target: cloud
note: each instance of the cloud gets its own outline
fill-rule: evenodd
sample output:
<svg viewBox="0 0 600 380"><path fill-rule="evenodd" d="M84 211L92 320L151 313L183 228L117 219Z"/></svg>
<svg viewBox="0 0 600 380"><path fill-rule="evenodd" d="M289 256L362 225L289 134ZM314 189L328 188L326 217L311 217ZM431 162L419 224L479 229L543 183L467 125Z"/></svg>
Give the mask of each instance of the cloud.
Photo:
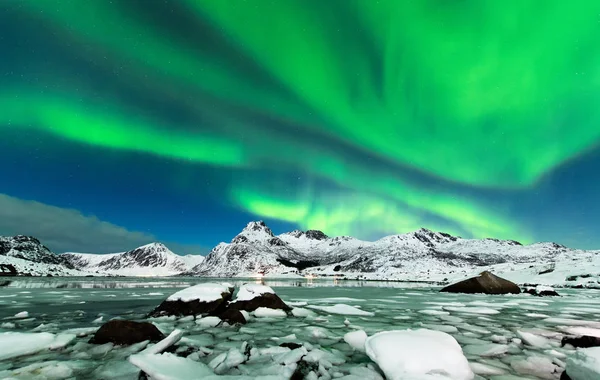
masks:
<svg viewBox="0 0 600 380"><path fill-rule="evenodd" d="M34 201L21 199L0 193L0 236L27 235L34 236L54 252L80 252L105 253L126 251L158 240L154 235L142 232L130 231L124 228L99 219L95 216L82 214L79 210L62 208ZM205 248L199 246L164 243L175 252L181 254L206 252Z"/></svg>

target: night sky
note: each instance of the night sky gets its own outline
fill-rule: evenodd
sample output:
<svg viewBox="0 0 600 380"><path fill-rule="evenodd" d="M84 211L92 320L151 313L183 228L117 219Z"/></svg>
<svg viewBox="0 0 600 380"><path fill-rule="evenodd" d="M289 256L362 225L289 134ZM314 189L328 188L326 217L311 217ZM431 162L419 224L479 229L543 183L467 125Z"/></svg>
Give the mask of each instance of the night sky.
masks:
<svg viewBox="0 0 600 380"><path fill-rule="evenodd" d="M277 233L298 228L371 239L424 227L467 237L496 237L528 242L553 241L579 248L600 248L600 2L596 0L555 1L521 0L419 0L287 0L207 1L199 0L7 0L0 3L0 235L33 234L55 251L115 252L160 240L178 253L204 253L221 241L229 241L249 220L263 219Z"/></svg>

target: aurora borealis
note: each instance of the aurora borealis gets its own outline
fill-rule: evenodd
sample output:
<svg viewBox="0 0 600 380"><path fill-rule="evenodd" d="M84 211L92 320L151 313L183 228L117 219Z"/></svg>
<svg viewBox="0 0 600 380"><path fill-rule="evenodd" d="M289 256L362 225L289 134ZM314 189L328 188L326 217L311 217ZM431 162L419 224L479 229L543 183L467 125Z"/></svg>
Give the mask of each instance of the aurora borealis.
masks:
<svg viewBox="0 0 600 380"><path fill-rule="evenodd" d="M322 230L329 235L351 235L368 240L425 227L468 237L508 238L524 242L553 241L581 248L600 248L600 148L600 3L593 1L479 1L313 0L182 1L22 0L3 2L0 8L0 155L3 171L0 194L20 207L34 201L38 210L69 210L71 217L93 220L89 233L98 235L95 244L61 230L61 238L52 235L62 226L36 223L35 213L12 224L0 209L0 234L33 234L54 242L52 249L107 252L158 239L194 253L229 239L251 219L264 219L277 233L294 228ZM99 234L100 224L112 232Z"/></svg>

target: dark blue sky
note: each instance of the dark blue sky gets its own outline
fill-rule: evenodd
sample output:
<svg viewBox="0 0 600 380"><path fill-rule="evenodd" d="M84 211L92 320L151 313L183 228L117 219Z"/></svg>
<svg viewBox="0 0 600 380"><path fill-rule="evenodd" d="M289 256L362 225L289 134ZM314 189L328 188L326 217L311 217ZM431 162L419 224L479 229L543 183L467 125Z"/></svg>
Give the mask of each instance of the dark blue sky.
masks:
<svg viewBox="0 0 600 380"><path fill-rule="evenodd" d="M284 19L305 10L315 21L291 18L290 25L262 19L242 5L203 5L195 2L71 1L25 1L4 3L0 15L0 113L0 235L34 234L55 251L112 252L126 250L159 239L178 253L205 253L221 241L229 241L249 220L264 219L277 234L293 229L319 229L328 234L372 239L425 227L468 237L498 237L526 242L554 241L576 248L600 248L600 180L600 115L597 109L598 38L588 35L585 14L592 9L573 10L567 21L554 26L579 38L577 47L565 40L552 45L544 30L528 24L516 38L511 26L499 23L491 10L465 8L459 12L477 12L490 23L455 23L456 10L444 9L448 24L431 25L410 15L433 11L425 5L385 5L398 12L394 39L367 20L385 9L338 2L335 19L316 0L280 7L276 14ZM462 51L448 64L443 64L447 38ZM267 1L253 0L253 6L265 13L275 12ZM235 23L237 11L247 15L247 26ZM560 13L561 2L550 2L547 9ZM530 17L528 9L507 9ZM553 58L553 63L539 63L541 58ZM525 71L534 62L540 70Z"/></svg>

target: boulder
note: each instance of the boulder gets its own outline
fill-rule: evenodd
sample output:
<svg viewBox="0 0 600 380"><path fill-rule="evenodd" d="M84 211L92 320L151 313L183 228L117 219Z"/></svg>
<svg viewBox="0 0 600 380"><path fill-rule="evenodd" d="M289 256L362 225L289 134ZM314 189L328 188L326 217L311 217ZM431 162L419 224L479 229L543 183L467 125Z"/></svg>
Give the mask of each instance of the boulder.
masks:
<svg viewBox="0 0 600 380"><path fill-rule="evenodd" d="M228 309L251 312L259 308L279 309L287 312L291 311L291 307L285 304L275 293L272 288L264 285L254 284L245 284L240 287L235 300L228 305Z"/></svg>
<svg viewBox="0 0 600 380"><path fill-rule="evenodd" d="M223 312L218 315L218 316L222 321L226 322L231 325L240 324L246 324L247 322L243 314L238 310L230 308L228 308Z"/></svg>
<svg viewBox="0 0 600 380"><path fill-rule="evenodd" d="M207 283L202 283L182 290L171 295L149 314L149 317L167 316L210 315L217 315L225 311L228 302L231 300L234 289L227 284Z"/></svg>
<svg viewBox="0 0 600 380"><path fill-rule="evenodd" d="M560 296L553 288L548 286L539 285L534 288L526 288L525 293L531 294L531 295L543 297L544 296Z"/></svg>
<svg viewBox="0 0 600 380"><path fill-rule="evenodd" d="M472 293L499 294L517 294L521 293L520 288L512 282L494 275L488 271L484 271L479 276L467 279L451 285L447 286L440 290L441 292L460 293Z"/></svg>
<svg viewBox="0 0 600 380"><path fill-rule="evenodd" d="M165 338L164 334L161 333L156 326L148 322L138 322L123 320L111 320L100 327L88 343L99 344L112 343L116 345L129 345L148 340L151 342L157 342Z"/></svg>
<svg viewBox="0 0 600 380"><path fill-rule="evenodd" d="M600 345L600 338L594 336L590 336L584 335L585 336L573 337L563 337L561 341L561 346L566 346L564 345L569 344L576 348L580 348L599 347Z"/></svg>

